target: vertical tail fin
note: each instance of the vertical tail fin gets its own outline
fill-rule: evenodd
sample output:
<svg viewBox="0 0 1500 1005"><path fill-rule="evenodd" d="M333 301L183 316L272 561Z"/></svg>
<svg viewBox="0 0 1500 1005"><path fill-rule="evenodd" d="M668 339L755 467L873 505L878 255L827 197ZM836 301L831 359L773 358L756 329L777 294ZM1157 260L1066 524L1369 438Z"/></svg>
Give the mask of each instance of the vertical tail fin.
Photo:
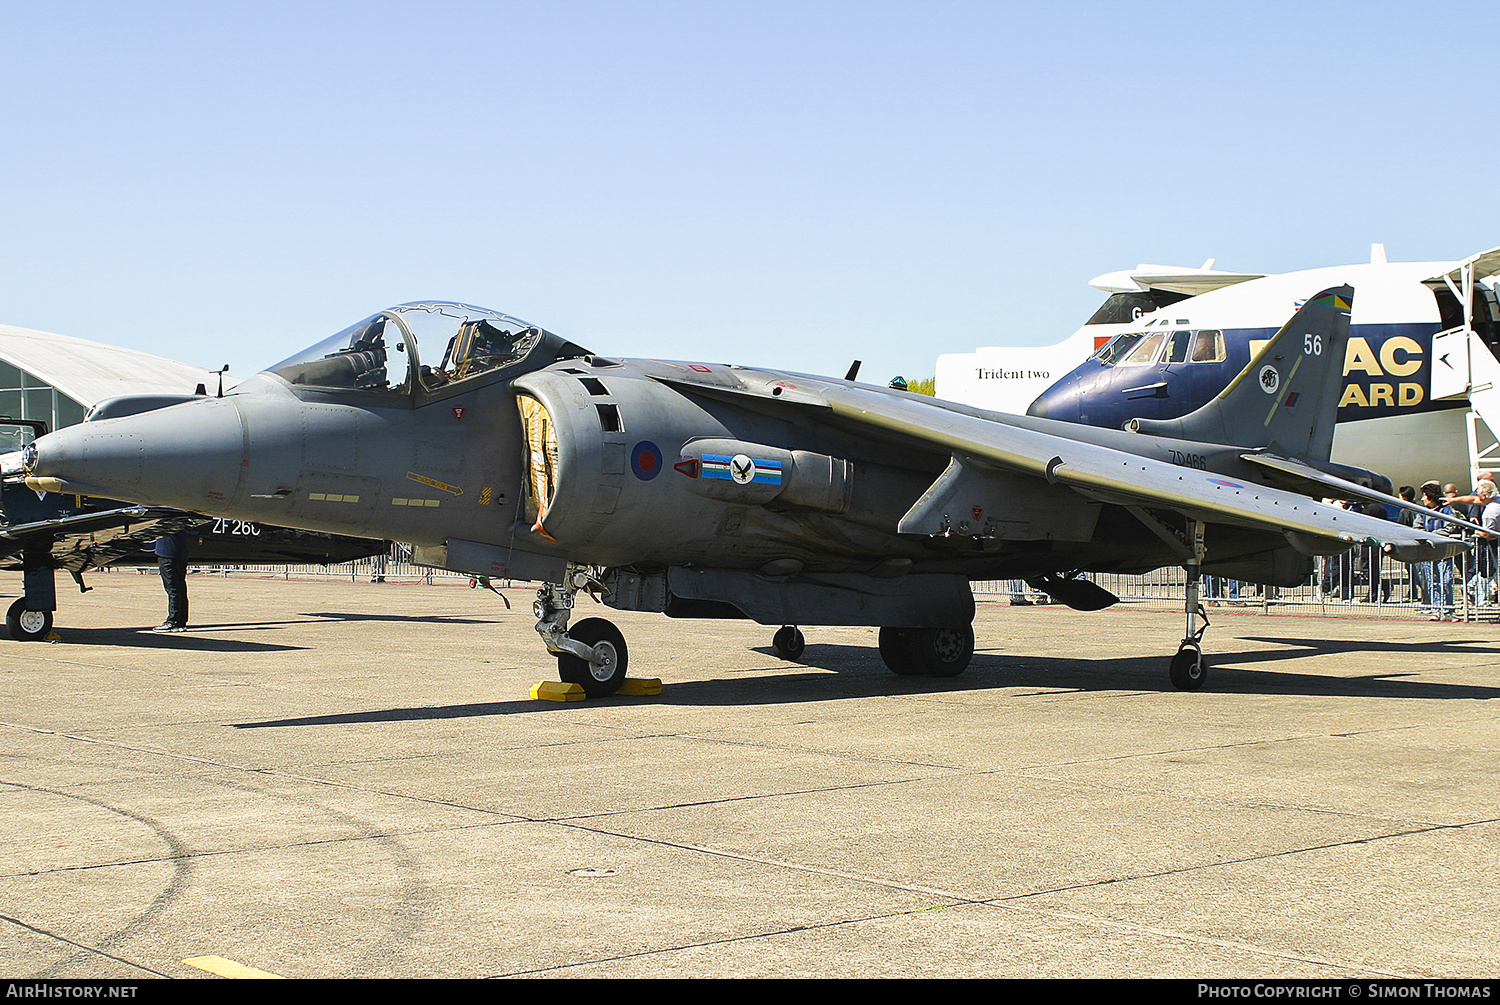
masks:
<svg viewBox="0 0 1500 1005"><path fill-rule="evenodd" d="M1307 301L1220 394L1196 411L1173 420L1132 419L1124 427L1133 431L1187 440L1268 449L1281 455L1319 463L1329 460L1349 333L1349 326L1354 290L1348 285L1323 291Z"/></svg>

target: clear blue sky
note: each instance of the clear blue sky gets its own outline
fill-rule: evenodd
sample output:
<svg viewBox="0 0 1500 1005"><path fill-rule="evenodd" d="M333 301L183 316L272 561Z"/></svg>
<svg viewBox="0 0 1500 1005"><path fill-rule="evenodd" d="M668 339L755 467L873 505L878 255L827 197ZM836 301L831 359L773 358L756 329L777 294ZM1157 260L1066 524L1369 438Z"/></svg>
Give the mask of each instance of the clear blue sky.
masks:
<svg viewBox="0 0 1500 1005"><path fill-rule="evenodd" d="M1073 331L1103 298L1086 281L1142 261L1274 272L1367 260L1371 241L1384 241L1393 260L1452 259L1500 244L1494 178L1500 135L1493 99L1500 7L1484 3L817 2L586 2L53 2L0 0L0 322L122 344L246 375L388 304L429 297L468 301L512 313L604 354L731 361L839 374L858 356L867 379L931 375L936 354L988 345L1050 343Z"/></svg>

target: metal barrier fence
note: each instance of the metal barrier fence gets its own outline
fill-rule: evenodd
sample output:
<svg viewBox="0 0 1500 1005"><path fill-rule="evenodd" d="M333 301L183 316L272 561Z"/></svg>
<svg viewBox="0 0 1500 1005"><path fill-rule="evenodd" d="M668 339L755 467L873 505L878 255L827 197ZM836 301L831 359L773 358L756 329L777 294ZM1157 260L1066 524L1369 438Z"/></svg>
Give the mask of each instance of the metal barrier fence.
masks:
<svg viewBox="0 0 1500 1005"><path fill-rule="evenodd" d="M1419 569L1381 556L1372 587L1368 555L1352 554L1319 561L1317 572L1305 584L1292 588L1267 587L1215 577L1205 577L1202 598L1208 606L1240 607L1270 613L1411 620L1432 619L1435 611ZM196 567L199 574L267 579L313 579L446 585L478 585L475 576L418 566L407 561L380 556L334 565L229 565ZM1179 610L1185 599L1185 572L1180 568L1166 568L1144 575L1090 574L1087 578L1129 603ZM1500 621L1500 606L1495 603L1496 577L1478 576L1473 554L1453 560L1451 607L1445 607L1439 595L1439 611L1450 610L1453 621ZM1012 595L1012 581L992 580L972 583L976 598L1004 598ZM1444 563L1429 563L1436 592L1440 592ZM1019 583L1023 597L1033 602L1044 601L1045 597ZM510 580L493 580L494 587L526 586Z"/></svg>
<svg viewBox="0 0 1500 1005"><path fill-rule="evenodd" d="M1202 600L1207 606L1238 607L1272 613L1408 620L1436 620L1444 614L1454 621L1500 621L1500 608L1495 601L1495 575L1476 576L1477 564L1472 553L1446 563L1421 563L1430 570L1431 589L1420 565L1408 565L1383 556L1374 562L1374 577L1369 572L1372 556L1358 550L1348 555L1319 560L1316 572L1302 585L1291 588L1268 587L1209 576L1204 577ZM1180 610L1185 600L1186 573L1180 568L1166 568L1141 576L1093 574L1086 577L1125 601L1151 607ZM974 582L976 597L1013 597L1012 581ZM1445 603L1441 583L1445 570L1452 579L1451 600ZM1035 603L1042 595L1026 588L1021 597ZM1432 606L1435 592L1438 608Z"/></svg>
<svg viewBox="0 0 1500 1005"><path fill-rule="evenodd" d="M476 577L470 574L436 569L378 556L345 563L326 565L278 565L264 564L242 565L207 565L194 567L198 574L266 579L311 579L361 581L367 582L420 583L426 585L477 585ZM492 585L503 588L513 585L511 580L492 580ZM155 569L143 569L153 573Z"/></svg>

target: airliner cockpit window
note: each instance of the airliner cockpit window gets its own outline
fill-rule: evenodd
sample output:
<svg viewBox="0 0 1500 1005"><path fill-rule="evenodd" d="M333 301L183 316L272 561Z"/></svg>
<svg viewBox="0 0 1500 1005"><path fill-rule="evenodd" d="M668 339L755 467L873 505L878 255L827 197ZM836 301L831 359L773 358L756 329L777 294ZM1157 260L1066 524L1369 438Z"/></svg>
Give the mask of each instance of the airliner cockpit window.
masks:
<svg viewBox="0 0 1500 1005"><path fill-rule="evenodd" d="M1106 366L1115 364L1143 337L1142 333L1126 333L1114 337L1096 352L1094 357Z"/></svg>
<svg viewBox="0 0 1500 1005"><path fill-rule="evenodd" d="M1181 363L1188 361L1193 335L1193 331L1179 330L1171 333L1167 351L1163 361L1168 364Z"/></svg>
<svg viewBox="0 0 1500 1005"><path fill-rule="evenodd" d="M498 369L514 367L534 356L533 369L560 359L586 355L587 351L513 317L470 305L429 300L391 307L268 369L294 384L331 389L346 389L409 395L418 390L434 391L448 384Z"/></svg>
<svg viewBox="0 0 1500 1005"><path fill-rule="evenodd" d="M1166 333L1160 331L1150 335L1138 344L1122 361L1124 365L1140 365L1154 362L1166 338Z"/></svg>
<svg viewBox="0 0 1500 1005"><path fill-rule="evenodd" d="M1202 330L1196 333L1192 349L1191 361L1196 363L1207 362L1222 362L1226 357L1224 338L1222 332L1217 330Z"/></svg>

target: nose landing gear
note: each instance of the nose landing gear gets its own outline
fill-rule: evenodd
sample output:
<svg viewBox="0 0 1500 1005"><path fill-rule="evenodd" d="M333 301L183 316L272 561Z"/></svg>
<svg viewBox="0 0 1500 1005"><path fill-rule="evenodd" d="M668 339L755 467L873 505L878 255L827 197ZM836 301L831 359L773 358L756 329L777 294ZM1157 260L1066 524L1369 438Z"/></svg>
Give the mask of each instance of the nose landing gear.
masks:
<svg viewBox="0 0 1500 1005"><path fill-rule="evenodd" d="M538 590L533 610L539 620L535 627L550 651L557 656L559 677L563 682L578 684L589 698L606 697L618 691L626 677L628 650L623 635L612 622L601 618L584 618L569 631L568 623L578 589L598 586L597 582L584 569L570 566L563 583L545 585Z"/></svg>
<svg viewBox="0 0 1500 1005"><path fill-rule="evenodd" d="M17 641L39 641L44 639L52 627L53 616L51 611L34 611L26 608L26 598L22 597L14 602L9 608L6 615L6 626L11 638Z"/></svg>
<svg viewBox="0 0 1500 1005"><path fill-rule="evenodd" d="M608 696L618 691L626 676L628 661L628 652L624 636L612 622L601 618L588 618L580 621L568 633L571 642L592 648L592 657L583 657L570 651L558 653L559 678L564 682L580 684L589 698Z"/></svg>

